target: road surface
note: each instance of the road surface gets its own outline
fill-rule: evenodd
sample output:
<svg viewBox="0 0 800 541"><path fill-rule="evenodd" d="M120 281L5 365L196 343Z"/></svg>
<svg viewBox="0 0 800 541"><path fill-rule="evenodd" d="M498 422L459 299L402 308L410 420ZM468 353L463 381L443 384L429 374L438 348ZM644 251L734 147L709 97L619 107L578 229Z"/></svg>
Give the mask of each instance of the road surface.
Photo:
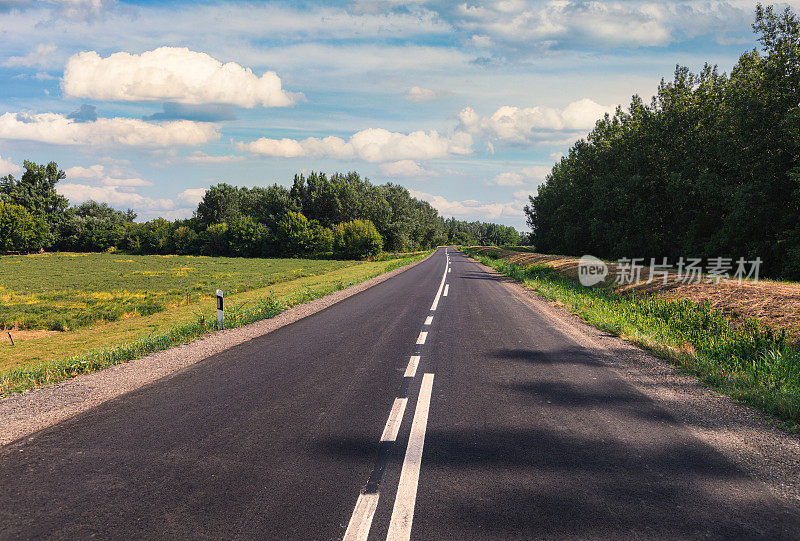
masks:
<svg viewBox="0 0 800 541"><path fill-rule="evenodd" d="M504 287L498 279L453 249L439 249L431 258L404 273L303 320L209 358L165 378L0 449L0 538L127 538L382 539L745 538L800 538L800 513L664 409Z"/></svg>

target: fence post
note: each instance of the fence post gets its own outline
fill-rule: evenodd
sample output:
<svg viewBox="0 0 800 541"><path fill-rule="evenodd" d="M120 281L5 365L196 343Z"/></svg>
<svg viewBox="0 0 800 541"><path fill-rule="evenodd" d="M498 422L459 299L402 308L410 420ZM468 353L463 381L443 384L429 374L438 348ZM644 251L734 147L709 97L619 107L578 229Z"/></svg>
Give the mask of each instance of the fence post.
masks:
<svg viewBox="0 0 800 541"><path fill-rule="evenodd" d="M217 300L217 328L220 330L224 329L224 313L223 294L222 290L216 290Z"/></svg>

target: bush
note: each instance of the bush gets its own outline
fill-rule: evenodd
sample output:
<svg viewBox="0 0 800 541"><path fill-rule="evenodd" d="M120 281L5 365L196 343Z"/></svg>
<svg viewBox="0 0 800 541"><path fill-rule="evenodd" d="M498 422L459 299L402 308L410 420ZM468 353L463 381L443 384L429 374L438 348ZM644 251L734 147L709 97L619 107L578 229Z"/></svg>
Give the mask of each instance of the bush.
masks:
<svg viewBox="0 0 800 541"><path fill-rule="evenodd" d="M262 256L267 254L270 237L270 230L263 224L256 222L252 217L244 215L234 218L229 225L228 230L228 236L231 255L238 256L245 256L249 257Z"/></svg>
<svg viewBox="0 0 800 541"><path fill-rule="evenodd" d="M201 236L202 250L206 255L227 255L229 251L228 226L225 222L208 226Z"/></svg>
<svg viewBox="0 0 800 541"><path fill-rule="evenodd" d="M368 220L352 220L352 221L336 225L333 230L334 238L334 250L338 255L348 258L361 258L375 255L381 252L383 245L383 240L372 222Z"/></svg>
<svg viewBox="0 0 800 541"><path fill-rule="evenodd" d="M323 227L316 221L310 221L311 237L311 244L310 248L311 252L316 254L331 253L333 250L334 238L334 234L331 229Z"/></svg>
<svg viewBox="0 0 800 541"><path fill-rule="evenodd" d="M305 216L298 212L287 212L277 224L277 236L282 253L289 255L303 254L310 251L312 239L312 233L309 222Z"/></svg>
<svg viewBox="0 0 800 541"><path fill-rule="evenodd" d="M181 255L193 254L198 251L199 239L199 235L192 229L186 226L180 226L172 232L170 244L174 252Z"/></svg>
<svg viewBox="0 0 800 541"><path fill-rule="evenodd" d="M0 251L23 251L27 252L36 251L44 248L50 236L48 225L42 217L33 215L20 205L9 204L0 202Z"/></svg>

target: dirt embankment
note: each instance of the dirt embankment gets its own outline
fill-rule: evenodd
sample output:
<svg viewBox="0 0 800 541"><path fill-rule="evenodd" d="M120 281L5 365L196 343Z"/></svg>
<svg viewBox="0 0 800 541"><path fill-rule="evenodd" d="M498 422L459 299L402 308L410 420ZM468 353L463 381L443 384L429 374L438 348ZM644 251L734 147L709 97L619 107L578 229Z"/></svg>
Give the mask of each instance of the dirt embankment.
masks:
<svg viewBox="0 0 800 541"><path fill-rule="evenodd" d="M708 278L704 277L704 283L690 284L680 282L676 271L670 271L665 284L662 275L655 276L649 283L649 268L645 265L641 270L640 280L631 284L617 285L613 282L618 274L618 264L608 262L609 272L603 286L620 291L656 295L671 299L689 299L696 302L709 301L714 308L721 310L736 324L753 317L774 330L784 330L795 339L800 340L800 283L761 280L757 282L746 280L740 283L734 280L717 283L707 283ZM576 280L578 275L579 258L573 257L522 252L492 248L480 248L481 251L498 253L500 257L512 263L523 265L548 265L561 274Z"/></svg>

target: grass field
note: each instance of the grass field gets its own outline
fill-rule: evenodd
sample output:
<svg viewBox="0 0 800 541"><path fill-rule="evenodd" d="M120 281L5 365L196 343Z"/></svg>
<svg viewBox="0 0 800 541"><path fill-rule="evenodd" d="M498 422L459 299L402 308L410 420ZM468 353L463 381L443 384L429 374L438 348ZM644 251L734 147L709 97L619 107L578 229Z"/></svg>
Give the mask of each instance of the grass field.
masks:
<svg viewBox="0 0 800 541"><path fill-rule="evenodd" d="M213 291L217 286L226 291L225 325L228 329L273 316L289 307L336 291L425 257L428 252L412 254L395 254L394 258L377 261L332 261L328 260L203 258L140 256L139 266L146 266L149 260L153 263L149 270L165 273L160 295L165 299L163 309L149 315L127 313L113 321L95 316L94 322L63 332L40 330L12 331L17 344L13 346L4 333L0 338L0 396L59 381L109 366L195 339L213 328L216 313ZM130 275L132 271L119 273L116 259L137 259L113 254L93 254L85 256L53 254L49 260L41 256L22 256L18 259L31 258L30 268L52 267L54 260L61 260L62 270L49 279L62 285L61 294L69 299L68 276L81 272L84 276L75 280L77 295L125 291L117 284L149 284L155 290L162 282L151 273ZM48 294L37 281L15 272L15 284L29 284L20 289L32 298ZM192 261L193 270L182 276L166 275L187 261ZM205 291L194 290L187 306L185 293L204 281L209 284ZM77 306L91 313L87 307L92 304L75 301ZM199 319L204 314L207 324L201 327ZM48 310L44 302L39 310ZM33 316L41 315L31 309ZM4 286L7 279L2 275Z"/></svg>
<svg viewBox="0 0 800 541"><path fill-rule="evenodd" d="M624 292L603 288L587 288L550 265L540 264L522 265L513 263L499 257L501 253L466 247L465 252L484 263L521 282L547 299L557 302L593 326L613 333L670 360L701 379L705 383L741 402L763 410L786 422L785 428L796 431L800 428L800 344L787 339L785 331L776 332L753 318L735 324L723 311L713 308L709 302L697 302L687 299L672 300L652 293Z"/></svg>
<svg viewBox="0 0 800 541"><path fill-rule="evenodd" d="M138 315L149 315L182 303L210 295L219 288L229 295L307 276L317 275L360 264L354 261L291 259L259 259L177 256L144 256L92 253L53 253L37 255L0 257L0 329L39 329L61 331L77 329L100 321L113 321Z"/></svg>

